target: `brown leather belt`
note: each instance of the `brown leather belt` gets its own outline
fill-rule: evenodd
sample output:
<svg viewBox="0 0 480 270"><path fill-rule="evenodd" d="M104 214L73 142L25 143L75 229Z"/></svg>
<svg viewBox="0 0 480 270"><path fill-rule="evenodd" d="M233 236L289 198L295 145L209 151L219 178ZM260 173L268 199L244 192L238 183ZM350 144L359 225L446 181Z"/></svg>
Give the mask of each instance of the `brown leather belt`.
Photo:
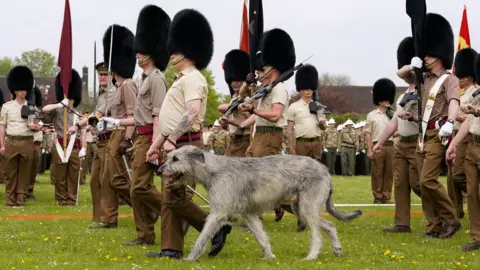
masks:
<svg viewBox="0 0 480 270"><path fill-rule="evenodd" d="M231 136L231 140L234 141L248 141L250 140L250 136L249 134L245 135L238 135L232 134Z"/></svg>
<svg viewBox="0 0 480 270"><path fill-rule="evenodd" d="M320 137L308 138L304 138L300 137L295 139L297 140L295 141L303 142L307 142L320 141Z"/></svg>
<svg viewBox="0 0 480 270"><path fill-rule="evenodd" d="M418 140L418 136L416 133L415 135L407 136L399 136L399 141L405 143L410 143L417 142Z"/></svg>
<svg viewBox="0 0 480 270"><path fill-rule="evenodd" d="M7 133L6 137L10 140L34 140L34 137L32 136L16 136L8 135Z"/></svg>

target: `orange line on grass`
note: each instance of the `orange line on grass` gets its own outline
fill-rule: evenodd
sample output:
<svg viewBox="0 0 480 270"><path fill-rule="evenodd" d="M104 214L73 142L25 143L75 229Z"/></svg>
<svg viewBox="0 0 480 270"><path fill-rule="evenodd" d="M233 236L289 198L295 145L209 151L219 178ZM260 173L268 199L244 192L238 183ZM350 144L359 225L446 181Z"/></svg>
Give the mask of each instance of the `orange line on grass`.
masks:
<svg viewBox="0 0 480 270"><path fill-rule="evenodd" d="M92 218L92 215L88 214L72 214L68 215L16 215L0 216L0 219L59 219L64 218L69 219ZM395 212L362 212L362 215L367 216L391 216L395 215ZM411 212L411 216L422 216L424 212ZM121 214L118 218L123 218L132 217L132 215L125 214ZM272 213L262 215L265 216L273 216L275 215ZM330 216L330 214L326 213L322 213L322 216ZM293 214L285 213L285 216L290 216Z"/></svg>

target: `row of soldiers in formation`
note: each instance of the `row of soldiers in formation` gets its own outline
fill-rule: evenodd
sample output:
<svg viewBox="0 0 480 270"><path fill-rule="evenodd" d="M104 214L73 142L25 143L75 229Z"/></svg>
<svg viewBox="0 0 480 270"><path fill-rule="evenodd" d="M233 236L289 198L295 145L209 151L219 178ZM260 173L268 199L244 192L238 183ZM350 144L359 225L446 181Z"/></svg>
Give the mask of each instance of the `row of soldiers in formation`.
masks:
<svg viewBox="0 0 480 270"><path fill-rule="evenodd" d="M202 123L205 116L208 88L206 80L199 71L209 65L213 52L213 34L206 18L194 9L182 10L172 19L161 9L150 4L141 11L135 37L127 28L117 25L108 28L104 37L104 64L97 65L101 89L94 116L76 119L74 110L81 102L79 75L74 70L66 101L60 83L56 87L58 104L45 105L41 110L52 118L57 138L52 161L66 183L66 189L59 192L76 194L79 158L85 154L86 130L95 132L96 150L91 180L94 220L91 228L116 228L118 224L118 205L119 197L133 209L137 238L124 245L153 245L155 240L154 223L161 217L161 252L149 252L147 256L178 258L183 257L184 237L189 226L201 230L208 214L192 202L193 193L184 186L167 186L157 189L152 182L158 164L164 163L167 152L185 145L202 146ZM478 168L480 148L480 120L477 107L465 106L464 96L472 91L474 79L480 80L480 76L460 73L467 65L473 70L473 49L459 51L456 57L456 76L448 72L453 63L453 33L448 22L439 14L428 14L425 27L425 58L414 57L412 38L403 40L398 49L398 75L411 86L400 99L395 113L390 110L395 94L395 86L390 79L379 79L373 86L373 103L379 107L368 114L365 127L367 155L372 161L372 192L376 203L387 203L391 198L393 165L396 203L395 227L386 229L391 232L410 232L410 189L416 191L421 198L426 220L425 235L431 237L450 238L461 228L454 204L439 181L440 167L445 155L456 164L462 160L466 175L472 243L461 248L465 251L479 249L479 219ZM290 154L308 156L319 160L323 148L321 136L328 124L314 98L318 84L318 73L314 66L304 65L295 73L295 84L301 99L289 105L289 91L284 83L276 84L268 94L253 102L243 101L232 114L220 118L219 125L227 126L231 136L224 156L237 157L262 157L281 154L284 128L288 137ZM21 105L26 103L25 97L33 90L33 76L27 67L15 67L8 75L8 85L16 99L3 105L0 117L0 136L6 133L7 139L0 137L0 151L7 159L7 186L6 191L8 204L23 205L24 191L19 183L30 175L17 168L29 163L34 147L34 134L40 130L40 124L21 117ZM240 50L233 50L226 54L224 62L225 77L234 101L242 98L241 90L246 86L252 92L258 85L270 83L296 64L294 42L284 30L276 28L264 33L254 66L258 82L246 81L250 66L248 54ZM416 105L410 100L404 104L404 98L415 93L413 68L423 68L421 118L416 112ZM210 256L216 256L225 245L231 226L225 225L213 236ZM64 139L63 110L68 107L68 132L71 136L65 153L61 146ZM176 79L167 91L168 85L163 72L170 61L176 72ZM137 60L144 73L138 87L132 79ZM446 152L445 138L451 135L456 121L463 122ZM289 204L282 203L275 209L277 221L282 218L284 211L292 212ZM468 135L469 146L464 159L460 159L460 143ZM131 178L124 158L129 149L133 149ZM224 114L230 104L221 104L217 109ZM472 115L457 119L459 109ZM465 91L461 97L458 77ZM393 136L398 137L394 152ZM297 230L301 231L303 224L299 221ZM111 80L115 87L105 87ZM111 77L107 71L106 66L111 66ZM351 139L349 146L357 142Z"/></svg>

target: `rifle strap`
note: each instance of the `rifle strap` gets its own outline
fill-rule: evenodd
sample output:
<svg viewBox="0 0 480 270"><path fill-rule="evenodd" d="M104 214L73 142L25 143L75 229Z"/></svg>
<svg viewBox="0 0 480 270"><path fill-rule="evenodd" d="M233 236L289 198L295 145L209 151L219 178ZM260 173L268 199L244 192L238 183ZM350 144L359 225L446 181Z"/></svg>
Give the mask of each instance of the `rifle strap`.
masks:
<svg viewBox="0 0 480 270"><path fill-rule="evenodd" d="M420 137L419 135L419 145L420 151L423 151L424 147L424 139L426 132L426 131L431 114L436 98L437 95L441 87L446 79L450 74L446 74L442 75L436 82L430 90L429 93L428 98L423 115L421 125L422 123L422 133Z"/></svg>

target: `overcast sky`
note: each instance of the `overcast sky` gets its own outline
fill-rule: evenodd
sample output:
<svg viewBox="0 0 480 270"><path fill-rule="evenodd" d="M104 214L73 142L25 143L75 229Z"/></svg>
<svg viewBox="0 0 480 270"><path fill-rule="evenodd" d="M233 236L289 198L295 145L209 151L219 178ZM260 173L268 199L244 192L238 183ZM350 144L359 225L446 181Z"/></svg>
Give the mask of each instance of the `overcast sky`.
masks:
<svg viewBox="0 0 480 270"><path fill-rule="evenodd" d="M396 52L398 44L405 36L410 35L410 21L405 11L405 0L327 0L263 0L264 8L264 31L274 28L282 28L290 34L294 42L298 63L314 53L316 55L307 62L316 66L320 73L324 72L349 75L355 85L372 85L380 77L388 77L398 85L405 85L395 76L396 68ZM93 43L97 40L97 62L103 60L102 37L108 26L114 23L126 26L135 34L139 11L147 4L155 4L161 7L172 17L183 8L193 8L203 13L210 22L214 35L214 53L210 66L216 79L216 89L224 94L228 93L221 66L224 56L228 51L239 47L240 30L243 0L172 0L166 1L126 0L70 0L72 21L73 45L73 68L80 70L85 65L90 68L90 86L93 86ZM12 1L2 0L0 11L0 57L6 56L11 57L19 56L22 52L39 48L49 51L57 57L63 20L64 0L28 0ZM480 48L480 17L474 15L480 13L480 0L427 0L427 12L440 13L448 19L453 28L456 47L464 3L467 8L472 44L473 49ZM294 78L287 83L294 92Z"/></svg>

